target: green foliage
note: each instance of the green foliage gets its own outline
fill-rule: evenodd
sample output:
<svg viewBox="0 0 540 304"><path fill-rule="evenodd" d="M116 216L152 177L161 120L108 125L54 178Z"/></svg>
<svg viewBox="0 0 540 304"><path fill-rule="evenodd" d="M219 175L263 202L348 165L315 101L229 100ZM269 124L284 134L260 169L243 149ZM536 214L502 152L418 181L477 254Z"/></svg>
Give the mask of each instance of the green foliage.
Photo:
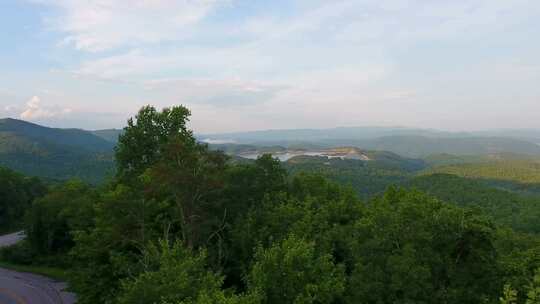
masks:
<svg viewBox="0 0 540 304"><path fill-rule="evenodd" d="M141 191L124 185L119 185L104 192L95 206L95 227L74 233L76 244L71 253L74 262L74 266L77 270L73 272L71 281L73 289L79 293L78 303L106 303L113 300L121 279L142 272L137 262L142 249L148 241L157 239L162 234L165 221L164 215L168 213L168 206L141 197Z"/></svg>
<svg viewBox="0 0 540 304"><path fill-rule="evenodd" d="M501 285L497 280L498 272L494 244L495 231L492 224L484 218L468 211L438 201L419 193L391 189L383 197L372 202L367 210L367 215L356 222L353 248L355 265L350 278L348 291L350 303L480 303L486 299L496 299Z"/></svg>
<svg viewBox="0 0 540 304"><path fill-rule="evenodd" d="M317 303L334 303L342 294L345 288L345 278L343 267L333 264L331 255L317 252L313 242L307 242L292 235L281 242L274 245L268 249L259 248L255 254L254 265L249 276L248 285L250 290L254 290L265 296L262 303L294 303L298 304Z"/></svg>
<svg viewBox="0 0 540 304"><path fill-rule="evenodd" d="M158 160L160 153L170 139L181 138L186 144L190 144L194 140L192 132L186 129L186 125L190 114L189 110L181 106L170 108L165 108L162 112L158 112L154 107L146 106L139 111L134 120L130 118L127 126L119 137L116 149L116 158L118 174L121 178L130 178L137 177Z"/></svg>
<svg viewBox="0 0 540 304"><path fill-rule="evenodd" d="M406 135L400 136L396 135L394 136L384 136L372 140L361 142L362 147L376 150L391 151L400 155L411 157L424 157L435 154L440 154L444 153L456 155L484 155L496 153L512 153L530 155L540 155L540 147L534 143L520 139L497 137L474 137L426 136Z"/></svg>
<svg viewBox="0 0 540 304"><path fill-rule="evenodd" d="M22 265L27 266L33 263L36 259L36 253L31 250L29 243L25 240L11 246L5 247L0 249L0 260L3 262L18 265Z"/></svg>
<svg viewBox="0 0 540 304"><path fill-rule="evenodd" d="M435 167L426 171L425 174L438 173L452 174L463 177L475 179L482 181L488 185L506 189L527 194L540 194L540 162L535 159L509 159L507 160L471 163Z"/></svg>
<svg viewBox="0 0 540 304"><path fill-rule="evenodd" d="M320 176L314 175L302 174L297 176L291 181L288 192L275 193L271 196L267 195L261 204L252 206L246 214L235 221L230 235L232 255L235 259L231 262L236 266L231 272L247 273L254 255L254 249L262 245L264 249L270 247L275 242L281 242L292 233L302 238L316 241L316 245L319 249L334 252L336 259L342 261L348 250L344 244L348 237L348 227L361 213L363 207L350 189L342 188Z"/></svg>
<svg viewBox="0 0 540 304"><path fill-rule="evenodd" d="M400 184L405 182L411 175L414 170L424 168L419 164L406 162L406 159L396 160L389 162L382 160L365 161L355 160L329 159L325 157L307 157L303 156L293 158L284 164L285 166L292 175L301 172L308 172L320 174L338 183L345 185L349 185L354 188L361 197L366 199L380 193L384 192L387 187L393 184Z"/></svg>
<svg viewBox="0 0 540 304"><path fill-rule="evenodd" d="M481 155L455 155L447 153L440 153L438 154L433 154L422 158L430 167L444 166L461 164L472 163L476 163L487 162L492 160L489 156Z"/></svg>
<svg viewBox="0 0 540 304"><path fill-rule="evenodd" d="M246 210L256 205L261 203L266 196L270 196L285 191L287 187L287 173L278 160L273 158L269 155L263 155L251 164L241 164L228 168L225 177L225 185L223 195L226 201L227 209L230 218L235 218L239 215L245 213Z"/></svg>
<svg viewBox="0 0 540 304"><path fill-rule="evenodd" d="M14 264L8 262L0 261L0 268L8 269L20 272L31 273L42 275L59 281L64 281L64 282L68 280L68 271L64 269L60 268L56 268L47 266L27 265L22 265L18 263Z"/></svg>
<svg viewBox="0 0 540 304"><path fill-rule="evenodd" d="M526 304L536 304L540 303L540 271L536 270L532 279L525 287L525 291L523 293L525 294L526 298L524 302ZM505 284L503 291L503 297L500 298L500 304L514 304L518 303L518 291L512 288L511 284Z"/></svg>
<svg viewBox="0 0 540 304"><path fill-rule="evenodd" d="M540 271L537 271L534 276L532 281L528 287L527 298L526 304L539 304L540 302Z"/></svg>
<svg viewBox="0 0 540 304"><path fill-rule="evenodd" d="M34 202L27 215L26 231L28 242L32 251L37 254L48 255L56 253L66 252L74 245L72 233L92 226L94 217L93 208L93 203L96 197L91 188L80 181L70 181L54 187L48 194Z"/></svg>
<svg viewBox="0 0 540 304"><path fill-rule="evenodd" d="M7 232L22 228L24 214L26 210L30 208L33 200L45 194L46 193L46 189L39 179L25 177L8 169L0 167L0 232Z"/></svg>
<svg viewBox="0 0 540 304"><path fill-rule="evenodd" d="M226 157L220 152L209 151L206 145L198 144L190 131L185 128L189 111L183 107L176 107L159 112L151 107L144 107L136 117L136 121L130 120L119 140L117 151L118 174L116 184L102 194L101 201L96 206L95 227L77 234L77 244L72 253L80 269L73 277L74 288L81 293L80 303L98 303L113 298L119 286L119 280L145 272L136 261L147 244L160 238L167 239L179 239L188 247L194 249L202 246L219 234L216 230L223 225L219 220L224 212L218 208L221 202L221 194L224 188L224 176L226 169Z"/></svg>
<svg viewBox="0 0 540 304"><path fill-rule="evenodd" d="M444 201L450 202L460 206L478 209L490 216L499 224L510 227L518 231L533 233L540 233L540 198L536 197L524 196L508 191L487 186L485 183L474 179L470 179L448 174L433 174L431 175L423 175L410 180L405 184L409 187L412 187L425 192Z"/></svg>
<svg viewBox="0 0 540 304"><path fill-rule="evenodd" d="M141 261L144 272L132 279L124 280L118 299L119 304L124 303L128 304L167 303L234 303L236 296L228 297L221 288L223 277L211 271L206 268L206 255L203 251L197 254L192 252L179 242L170 245L167 241L161 241L158 246L151 244L142 254Z"/></svg>
<svg viewBox="0 0 540 304"><path fill-rule="evenodd" d="M511 288L512 287L508 284L507 283L504 287L503 293L503 297L500 298L500 304L516 304L517 302L517 291Z"/></svg>
<svg viewBox="0 0 540 304"><path fill-rule="evenodd" d="M153 196L161 200L172 203L175 212L178 217L179 231L182 238L190 248L199 246L211 232L205 231L205 225L204 220L211 216L210 209L217 202L224 186L223 177L226 167L226 158L224 154L208 150L207 146L196 143L192 137L187 140L181 138L171 139L160 153L160 159L151 167L147 169L144 178L147 190Z"/></svg>

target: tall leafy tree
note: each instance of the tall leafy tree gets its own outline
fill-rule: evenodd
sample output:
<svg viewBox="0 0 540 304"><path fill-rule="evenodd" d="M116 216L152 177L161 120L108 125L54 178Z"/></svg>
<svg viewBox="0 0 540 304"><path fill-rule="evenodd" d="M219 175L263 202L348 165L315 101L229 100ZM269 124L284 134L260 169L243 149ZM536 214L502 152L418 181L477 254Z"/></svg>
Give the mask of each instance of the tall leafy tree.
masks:
<svg viewBox="0 0 540 304"><path fill-rule="evenodd" d="M226 167L226 157L222 152L209 151L207 146L197 143L194 138L172 137L162 149L159 160L149 168L145 177L147 188L151 195L165 201L170 202L174 205L177 220L171 224L178 223L181 237L191 249L205 241L204 237L212 233L203 229L212 229L212 221L211 210L220 203L222 190L224 186L224 174Z"/></svg>
<svg viewBox="0 0 540 304"><path fill-rule="evenodd" d="M157 111L154 107L146 106L141 109L134 119L130 119L119 141L116 153L118 164L117 178L96 204L96 217L94 230L77 234L77 245L72 254L77 257L80 269L74 276L74 285L82 294L80 301L84 303L93 303L102 302L115 297L121 279L139 274L145 271L137 262L145 246L160 239L179 239L189 248L204 246L215 230L214 207L219 205L220 193L223 186L223 176L226 169L226 156L219 152L210 151L206 145L198 143L193 134L186 126L190 113L185 107L179 106ZM93 285L101 286L97 290Z"/></svg>
<svg viewBox="0 0 540 304"><path fill-rule="evenodd" d="M192 131L187 128L188 117L190 116L190 111L186 108L182 106L177 106L170 108L165 108L160 112L151 106L144 106L135 117L128 120L128 125L119 137L116 152L117 173L120 178L127 179L132 179L137 177L158 160L164 147L171 139L180 138L186 141L194 141Z"/></svg>

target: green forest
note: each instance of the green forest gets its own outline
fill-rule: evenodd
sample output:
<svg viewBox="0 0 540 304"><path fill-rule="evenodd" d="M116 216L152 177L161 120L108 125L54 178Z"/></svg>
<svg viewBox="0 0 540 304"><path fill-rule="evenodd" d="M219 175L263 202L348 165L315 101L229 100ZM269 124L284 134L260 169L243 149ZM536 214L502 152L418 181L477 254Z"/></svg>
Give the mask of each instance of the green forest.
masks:
<svg viewBox="0 0 540 304"><path fill-rule="evenodd" d="M540 171L527 171L528 166L512 167L516 173L510 177L516 189L492 181L508 175L492 168L492 161L472 171L466 164L450 165L428 173L423 163L386 154L377 162L299 158L283 163L267 154L253 161L240 162L199 142L188 127L190 111L181 106L160 110L146 105L127 124L116 145L114 176L100 184L94 185L78 180L55 182L26 177L7 169L0 169L0 194L0 231L26 230L27 239L0 252L1 259L16 264L45 265L66 270L70 286L82 304L108 303L113 304L193 304L268 304L289 303L302 304L363 303L367 304L414 303L436 304L491 303L538 304L540 300L540 200L533 190L524 195L523 187L534 188ZM462 175L450 168L463 168Z"/></svg>

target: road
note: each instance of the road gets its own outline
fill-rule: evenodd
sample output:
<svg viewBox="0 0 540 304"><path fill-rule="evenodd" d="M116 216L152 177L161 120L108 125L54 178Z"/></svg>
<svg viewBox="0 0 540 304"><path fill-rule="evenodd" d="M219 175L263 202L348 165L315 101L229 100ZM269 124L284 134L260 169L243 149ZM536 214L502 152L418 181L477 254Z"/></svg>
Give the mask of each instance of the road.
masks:
<svg viewBox="0 0 540 304"><path fill-rule="evenodd" d="M66 284L61 282L57 282L49 278L42 276L28 273L18 272L0 268L0 304L71 304L75 303L75 296L71 293L65 292ZM25 234L19 232L7 235L0 236L0 247L10 246L23 239Z"/></svg>
<svg viewBox="0 0 540 304"><path fill-rule="evenodd" d="M0 236L0 248L2 247L6 247L15 244L23 239L24 239L25 236L23 232L17 232L9 234Z"/></svg>

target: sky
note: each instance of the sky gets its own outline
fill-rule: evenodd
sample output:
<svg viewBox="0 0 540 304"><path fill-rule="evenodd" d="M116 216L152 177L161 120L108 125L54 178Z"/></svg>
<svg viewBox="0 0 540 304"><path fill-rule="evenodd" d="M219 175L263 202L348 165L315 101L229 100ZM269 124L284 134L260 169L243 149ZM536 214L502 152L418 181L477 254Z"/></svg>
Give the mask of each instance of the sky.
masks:
<svg viewBox="0 0 540 304"><path fill-rule="evenodd" d="M0 5L0 117L11 117L56 127L78 127L88 129L119 128L144 105L151 104L158 108L184 104L192 111L191 126L197 133L210 133L270 129L303 128L328 128L342 126L403 126L449 130L472 130L510 128L540 128L540 1L536 0L271 0L1 0Z"/></svg>

